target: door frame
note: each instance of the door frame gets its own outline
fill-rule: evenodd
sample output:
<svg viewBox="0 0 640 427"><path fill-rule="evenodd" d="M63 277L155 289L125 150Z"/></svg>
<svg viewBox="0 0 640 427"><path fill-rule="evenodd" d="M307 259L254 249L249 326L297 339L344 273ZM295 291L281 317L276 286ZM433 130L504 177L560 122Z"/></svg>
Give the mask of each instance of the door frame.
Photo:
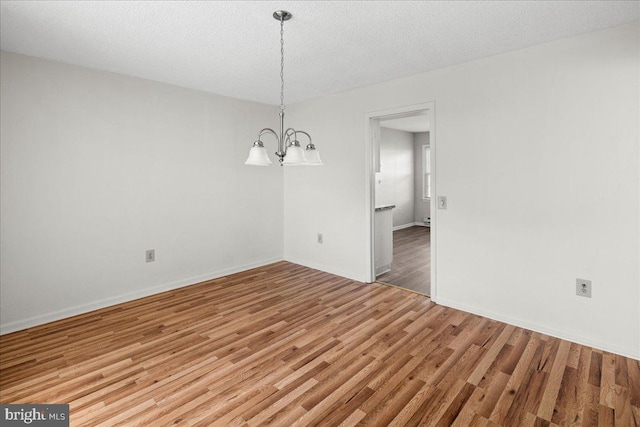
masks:
<svg viewBox="0 0 640 427"><path fill-rule="evenodd" d="M394 117L410 116L414 113L425 113L430 123L429 138L431 157L431 188L430 211L431 218L430 237L430 243L431 247L430 258L431 299L435 301L437 297L437 276L436 272L437 266L437 207L436 203L437 195L437 170L436 165L437 151L436 146L435 101L398 107L382 110L365 113L365 136L366 140L365 147L365 171L366 189L365 196L366 252L367 256L366 263L368 276L367 283L375 282L375 264L374 260L375 248L374 228L375 224L375 170L374 141L371 134L371 124L373 120L387 119Z"/></svg>

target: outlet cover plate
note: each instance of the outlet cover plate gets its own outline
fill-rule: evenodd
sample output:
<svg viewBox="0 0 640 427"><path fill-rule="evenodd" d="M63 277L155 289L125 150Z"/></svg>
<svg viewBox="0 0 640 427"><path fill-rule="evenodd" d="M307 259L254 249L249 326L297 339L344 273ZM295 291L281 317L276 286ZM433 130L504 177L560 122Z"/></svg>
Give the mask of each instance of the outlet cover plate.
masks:
<svg viewBox="0 0 640 427"><path fill-rule="evenodd" d="M583 279L577 278L576 281L576 295L584 297L591 298L592 286L592 284L590 280Z"/></svg>
<svg viewBox="0 0 640 427"><path fill-rule="evenodd" d="M153 249L149 250L146 250L145 253L145 257L146 263L153 262L155 261L155 250Z"/></svg>

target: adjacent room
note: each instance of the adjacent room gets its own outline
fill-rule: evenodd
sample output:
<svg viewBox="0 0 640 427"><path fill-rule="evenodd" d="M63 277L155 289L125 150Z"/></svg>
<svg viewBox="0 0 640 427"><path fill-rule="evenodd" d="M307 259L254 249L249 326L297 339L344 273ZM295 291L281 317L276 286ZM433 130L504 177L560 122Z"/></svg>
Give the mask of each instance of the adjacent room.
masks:
<svg viewBox="0 0 640 427"><path fill-rule="evenodd" d="M259 426L525 426L529 425L640 426L640 3L636 1L335 1L99 2L0 1L0 424L31 414L57 415L72 426L120 425Z"/></svg>
<svg viewBox="0 0 640 427"><path fill-rule="evenodd" d="M426 110L406 116L399 117L395 115L381 119L375 125L377 134L373 149L379 151L374 157L379 160L374 164L375 178L375 203L374 225L376 237L380 237L380 245L377 239L374 244L376 250L376 280L429 296L430 292L430 265L431 187L429 131L429 117Z"/></svg>

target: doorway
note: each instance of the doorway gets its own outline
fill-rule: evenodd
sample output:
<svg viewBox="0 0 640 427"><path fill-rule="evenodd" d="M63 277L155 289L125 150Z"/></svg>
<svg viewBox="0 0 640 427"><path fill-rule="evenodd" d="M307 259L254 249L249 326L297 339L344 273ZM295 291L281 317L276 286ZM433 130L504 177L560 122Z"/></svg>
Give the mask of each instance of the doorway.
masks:
<svg viewBox="0 0 640 427"><path fill-rule="evenodd" d="M371 240L371 281L377 281L410 290L433 298L436 292L435 275L435 217L434 213L435 173L434 102L371 113L367 117L371 164L368 172L370 184Z"/></svg>

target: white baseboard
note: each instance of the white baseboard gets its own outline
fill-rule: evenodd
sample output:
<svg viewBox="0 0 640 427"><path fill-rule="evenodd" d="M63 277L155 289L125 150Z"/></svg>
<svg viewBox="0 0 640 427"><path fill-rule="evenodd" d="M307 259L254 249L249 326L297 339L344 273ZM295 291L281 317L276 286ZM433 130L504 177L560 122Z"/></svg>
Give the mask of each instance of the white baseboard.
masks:
<svg viewBox="0 0 640 427"><path fill-rule="evenodd" d="M305 260L300 259L293 257L289 257L285 256L284 260L289 262L311 268L322 271L339 276L360 282L368 282L361 277L356 276L350 272L341 271L336 269L325 266L321 264Z"/></svg>
<svg viewBox="0 0 640 427"><path fill-rule="evenodd" d="M579 344L610 352L627 357L640 360L640 354L629 348L624 348L595 340L587 337L576 335L535 323L486 310L477 307L459 303L445 298L432 298L432 301L438 304L481 316L526 329Z"/></svg>
<svg viewBox="0 0 640 427"><path fill-rule="evenodd" d="M197 276L187 278L172 282L106 298L100 300L37 316L0 325L0 335L18 331L31 327L36 326L103 308L145 297L186 286L240 272L270 264L278 261L282 261L282 258L271 258L242 265L232 267Z"/></svg>
<svg viewBox="0 0 640 427"><path fill-rule="evenodd" d="M378 267L375 269L375 273L376 277L377 277L390 271L391 271L391 267L390 264L386 264L386 265Z"/></svg>

